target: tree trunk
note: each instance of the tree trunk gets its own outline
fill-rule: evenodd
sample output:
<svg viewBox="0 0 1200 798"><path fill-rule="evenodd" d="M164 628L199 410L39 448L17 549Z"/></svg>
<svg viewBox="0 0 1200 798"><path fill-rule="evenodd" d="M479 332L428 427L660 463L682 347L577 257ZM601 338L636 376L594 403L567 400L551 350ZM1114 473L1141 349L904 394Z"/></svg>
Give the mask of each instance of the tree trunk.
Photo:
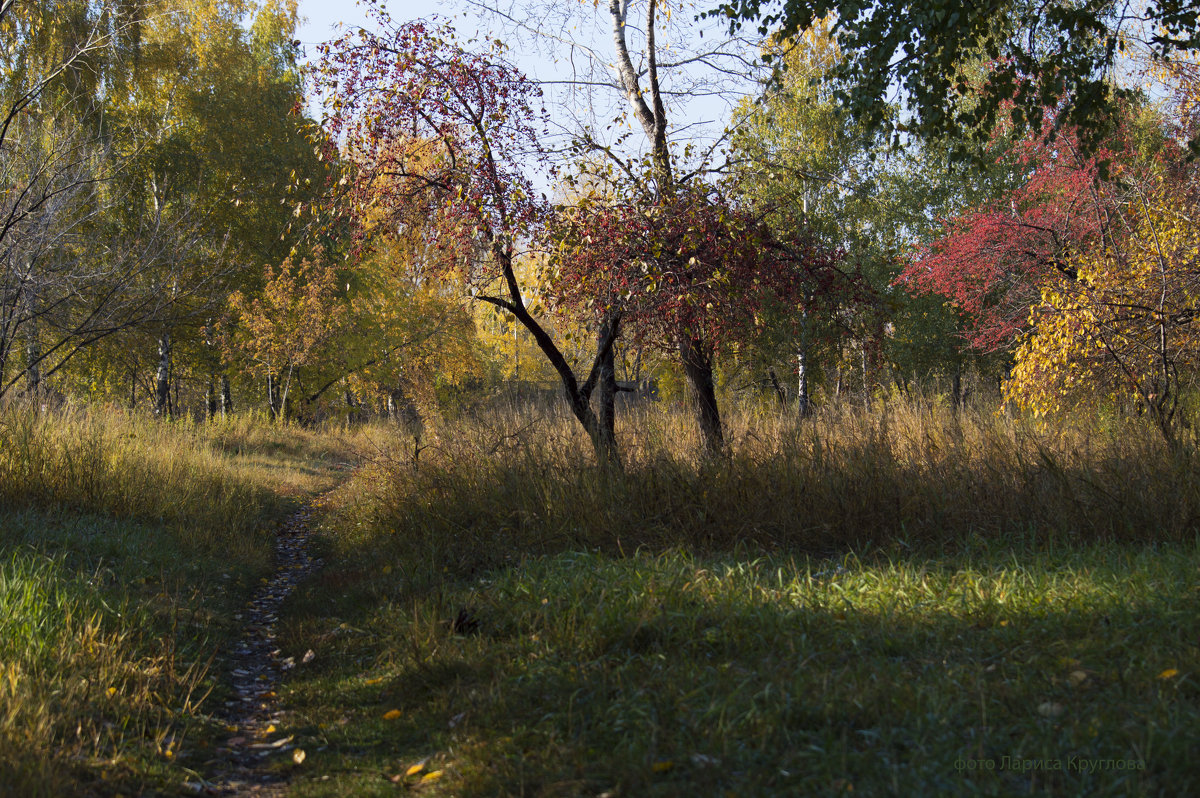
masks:
<svg viewBox="0 0 1200 798"><path fill-rule="evenodd" d="M26 370L27 392L32 397L36 397L41 389L41 376L40 367L41 357L40 344L37 334L37 327L35 322L30 320L29 335L26 348Z"/></svg>
<svg viewBox="0 0 1200 798"><path fill-rule="evenodd" d="M872 400L868 367L868 361L865 340L861 352L861 365L863 388L863 399L865 409L869 411L872 407Z"/></svg>
<svg viewBox="0 0 1200 798"><path fill-rule="evenodd" d="M810 291L805 298L805 304L800 316L800 332L797 353L797 412L799 418L804 419L810 414L809 370L808 357L809 331L809 317L808 308L813 300L813 295Z"/></svg>
<svg viewBox="0 0 1200 798"><path fill-rule="evenodd" d="M962 389L962 377L961 370L956 366L952 379L951 393L952 403L952 410L956 413L963 407L964 399Z"/></svg>
<svg viewBox="0 0 1200 798"><path fill-rule="evenodd" d="M220 378L221 389L220 398L220 412L223 419L233 412L233 404L229 379L227 374L223 373Z"/></svg>
<svg viewBox="0 0 1200 798"><path fill-rule="evenodd" d="M279 407L278 380L273 371L268 371L267 376L267 400L269 415L272 420L277 420L279 415Z"/></svg>
<svg viewBox="0 0 1200 798"><path fill-rule="evenodd" d="M156 377L155 406L155 414L162 417L170 417L170 382L171 360L171 339L169 333L164 332L158 340L158 365Z"/></svg>
<svg viewBox="0 0 1200 798"><path fill-rule="evenodd" d="M218 398L216 388L215 376L210 373L206 386L205 395L206 420L212 421L217 417L218 411Z"/></svg>
<svg viewBox="0 0 1200 798"><path fill-rule="evenodd" d="M692 401L707 452L711 454L719 454L723 449L724 445L722 424L716 399L713 372L712 355L703 342L688 336L682 336L679 346L681 359L689 386Z"/></svg>
<svg viewBox="0 0 1200 798"><path fill-rule="evenodd" d="M797 386L798 390L797 407L798 417L802 419L808 417L811 411L809 387L809 371L807 359L807 346L802 346L797 353Z"/></svg>
<svg viewBox="0 0 1200 798"><path fill-rule="evenodd" d="M603 347L603 333L598 344L601 353L598 386L598 404L596 413L599 430L606 447L611 447L612 452L616 450L615 421L615 399L617 391L615 364L615 346Z"/></svg>
<svg viewBox="0 0 1200 798"><path fill-rule="evenodd" d="M416 405L407 395L402 386L398 386L387 393L387 412L390 420L404 427L407 432L419 443L423 435L423 420Z"/></svg>
<svg viewBox="0 0 1200 798"><path fill-rule="evenodd" d="M768 368L768 378L771 385L781 406L787 407L787 399L785 391L779 380L774 368Z"/></svg>

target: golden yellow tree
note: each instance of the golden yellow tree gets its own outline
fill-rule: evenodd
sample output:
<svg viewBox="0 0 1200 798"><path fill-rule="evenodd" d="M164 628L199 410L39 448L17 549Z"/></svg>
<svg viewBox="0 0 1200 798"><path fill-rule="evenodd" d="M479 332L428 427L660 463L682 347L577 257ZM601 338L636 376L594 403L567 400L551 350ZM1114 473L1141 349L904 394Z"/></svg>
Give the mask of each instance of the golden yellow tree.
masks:
<svg viewBox="0 0 1200 798"><path fill-rule="evenodd" d="M1005 387L1006 397L1042 416L1096 401L1134 402L1152 420L1168 442L1173 441L1181 394L1200 362L1200 218L1193 192L1160 174L1148 186L1133 187L1124 201L1107 211L1114 223L1104 241L1069 258L1068 270L1075 278L1054 281L1041 287L1041 302L1031 310L1031 331L1017 349L1015 367Z"/></svg>

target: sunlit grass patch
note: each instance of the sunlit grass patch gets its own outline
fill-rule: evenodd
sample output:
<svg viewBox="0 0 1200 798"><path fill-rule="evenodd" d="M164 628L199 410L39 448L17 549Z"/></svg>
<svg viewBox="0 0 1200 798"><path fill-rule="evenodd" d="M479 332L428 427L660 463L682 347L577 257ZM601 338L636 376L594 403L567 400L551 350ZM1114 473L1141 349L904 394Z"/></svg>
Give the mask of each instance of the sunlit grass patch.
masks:
<svg viewBox="0 0 1200 798"><path fill-rule="evenodd" d="M144 609L130 602L112 603L115 597L102 589L100 576L84 577L64 567L61 561L26 550L11 551L0 565L0 664L0 780L9 795L50 796L78 793L81 784L112 779L115 785L154 782L146 773L131 780L129 770L154 771L154 761L175 758L189 728L196 722L198 706L208 690L202 640L193 640L183 646Z"/></svg>

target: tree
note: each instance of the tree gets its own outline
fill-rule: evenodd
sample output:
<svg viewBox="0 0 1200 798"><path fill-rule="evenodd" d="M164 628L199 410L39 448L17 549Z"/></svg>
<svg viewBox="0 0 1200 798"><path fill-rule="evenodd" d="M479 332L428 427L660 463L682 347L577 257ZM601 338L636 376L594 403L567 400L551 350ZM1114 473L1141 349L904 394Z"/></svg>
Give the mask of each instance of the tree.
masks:
<svg viewBox="0 0 1200 798"><path fill-rule="evenodd" d="M1193 326L1198 288L1195 219L1200 180L1181 143L1170 138L1160 116L1147 109L1128 107L1119 131L1097 155L1085 156L1066 132L1050 147L1043 136L1029 136L1010 154L1025 171L1025 181L997 200L969 210L948 222L945 237L932 243L904 272L907 284L941 292L972 317L971 341L978 348L1015 349L1016 366L1005 386L1006 396L1040 414L1061 411L1095 400L1132 401L1146 412L1166 439L1172 440L1180 390L1197 362ZM1100 158L1108 162L1109 170L1099 169Z"/></svg>
<svg viewBox="0 0 1200 798"><path fill-rule="evenodd" d="M1030 333L1023 338L1016 352L1016 363L1005 390L1007 396L1039 414L1056 413L1099 400L1131 401L1144 410L1168 443L1173 443L1181 390L1192 382L1200 361L1200 225L1200 189L1194 165L1175 164L1174 174L1120 171L1120 182L1104 183L1098 188L1096 202L1104 207L1105 227L1099 239L1068 254L1064 277L1044 282L1030 314Z"/></svg>
<svg viewBox="0 0 1200 798"><path fill-rule="evenodd" d="M201 277L207 288L178 303L171 315L158 319L155 409L165 413L171 374L181 371L175 361L187 362L211 383L223 366L214 347L207 344L201 331L222 313L231 288L253 293L260 290L264 265L281 263L300 237L290 229L295 204L306 201L322 182L323 169L307 139L311 122L296 112L304 100L292 45L297 13L295 1L272 0L256 3L235 0L147 0L132 5L130 26L135 32L121 50L118 77L106 98L108 124L114 144L130 163L119 179L129 196L122 224L128 226L159 218L173 224L185 220L202 233L191 252L181 252L173 270L188 277L157 280L157 290L174 292Z"/></svg>
<svg viewBox="0 0 1200 798"><path fill-rule="evenodd" d="M698 405L700 428L707 448L714 453L723 447L723 431L713 383L713 361L719 348L750 340L770 308L779 304L794 310L805 302L804 288L835 273L840 252L820 245L812 236L781 242L749 209L736 206L714 188L694 180L655 202L638 202L610 196L582 201L572 208L564 208L550 232L558 248L552 260L555 302L628 327L638 341L656 341L680 347L684 369Z"/></svg>
<svg viewBox="0 0 1200 798"><path fill-rule="evenodd" d="M128 24L118 9L107 3L27 3L14 8L6 5L0 29L8 44L1 59L4 117L0 133L0 176L4 190L0 206L0 396L24 379L30 393L94 343L156 319L193 291L192 283L173 293L140 290L167 252L187 252L195 241L189 225L159 219L131 224L116 224L117 211L127 204L128 194L112 180L130 163L115 152L102 121L105 96L119 81L114 67ZM25 343L25 370L12 376L6 373L19 340Z"/></svg>
<svg viewBox="0 0 1200 798"><path fill-rule="evenodd" d="M504 61L499 41L475 53L456 43L449 28L422 22L395 24L379 4L370 11L382 31L355 30L322 47L322 57L315 73L315 89L327 98L325 123L332 139L345 142L345 155L352 164L341 206L360 225L371 214L400 217L412 212L429 212L435 220L428 233L438 256L430 265L443 274L457 271L477 299L504 310L529 331L544 356L559 376L572 411L589 436L598 458L605 463L617 461L616 441L599 424L590 403L605 353L612 345L616 330L603 330L590 373L582 383L548 331L531 313L516 268L521 248L546 214L544 203L536 199L524 166L541 160L534 107L540 93L528 79Z"/></svg>
<svg viewBox="0 0 1200 798"><path fill-rule="evenodd" d="M251 299L237 291L230 297L232 334L227 336L227 348L241 352L252 362L253 368L267 383L268 410L272 418L287 419L289 393L299 369L312 363L327 342L337 334L346 317L346 309L337 294L338 276L332 265L320 262L322 253L318 251L313 259L286 259L277 270L268 266L262 297Z"/></svg>
<svg viewBox="0 0 1200 798"><path fill-rule="evenodd" d="M853 116L871 127L915 131L930 137L963 136L982 143L1001 119L1011 120L1018 132L1053 133L1071 127L1086 152L1095 151L1110 130L1119 105L1132 95L1111 79L1129 40L1142 39L1156 61L1167 63L1177 54L1200 48L1200 7L1189 0L1165 0L1144 6L1105 0L1082 3L1066 0L1038 3L1015 0L964 3L929 0L729 0L707 14L727 16L734 28L757 21L760 31L788 40L833 14L836 20L833 30L845 58L836 72L848 82L838 95ZM891 116L888 97L895 85L901 86L912 117ZM974 81L971 65L981 58L989 68L982 86Z"/></svg>
<svg viewBox="0 0 1200 798"><path fill-rule="evenodd" d="M1099 159L1115 157L1115 152L1107 149L1098 156L1087 157L1064 136L1056 147L1049 145L1039 136L1028 136L1000 158L1013 160L1028 176L1017 187L945 221L943 233L920 251L900 277L900 282L916 290L931 291L947 296L971 320L966 339L973 347L986 352L1011 348L1027 330L1029 308L1036 302L1043 281L1059 276L1075 279L1068 255L1100 240L1104 220L1094 192L1100 176Z"/></svg>

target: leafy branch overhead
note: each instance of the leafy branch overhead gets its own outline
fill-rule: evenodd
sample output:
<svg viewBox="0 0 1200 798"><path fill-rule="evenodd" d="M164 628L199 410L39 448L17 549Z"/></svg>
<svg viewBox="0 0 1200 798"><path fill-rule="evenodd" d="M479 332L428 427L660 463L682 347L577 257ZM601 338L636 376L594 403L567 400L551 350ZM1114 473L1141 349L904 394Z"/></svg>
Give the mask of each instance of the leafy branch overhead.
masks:
<svg viewBox="0 0 1200 798"><path fill-rule="evenodd" d="M1112 127L1118 103L1132 94L1113 80L1121 57L1134 44L1146 48L1154 60L1164 63L1200 47L1200 6L1188 0L1167 0L1145 5L1106 0L1031 2L1027 0L987 0L981 3L938 0L732 0L707 13L711 16L724 15L733 27L756 23L761 33L789 41L832 14L834 34L846 58L836 69L844 84L838 91L853 115L873 127L883 127L897 134L906 130L934 137L964 137L982 143L1002 118L1015 123L1018 133L1041 130L1044 122L1052 122L1051 132L1070 125L1086 149L1095 150ZM911 115L894 115L890 105L897 90Z"/></svg>

